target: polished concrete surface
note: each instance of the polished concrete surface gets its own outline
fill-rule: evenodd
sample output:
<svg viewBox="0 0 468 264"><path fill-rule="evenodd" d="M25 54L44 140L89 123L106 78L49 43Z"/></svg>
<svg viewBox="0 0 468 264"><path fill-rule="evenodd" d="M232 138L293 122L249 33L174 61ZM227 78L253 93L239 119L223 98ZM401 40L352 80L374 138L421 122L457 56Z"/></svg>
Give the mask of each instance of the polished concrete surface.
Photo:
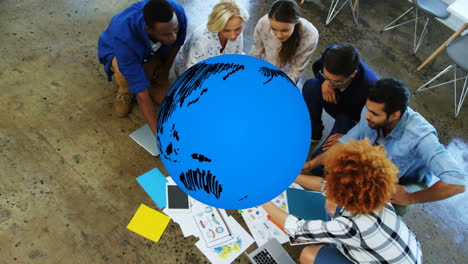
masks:
<svg viewBox="0 0 468 264"><path fill-rule="evenodd" d="M129 138L128 134L145 123L137 106L128 118L117 118L113 112L112 103L116 90L115 84L107 82L96 57L98 36L104 30L112 16L134 2L110 0L106 1L86 0L65 1L53 0L46 1L2 0L0 4L0 104L4 109L0 115L0 263L207 263L206 259L194 245L196 239L183 237L177 224L171 223L158 244L154 243L127 230L126 226L140 203L156 206L135 181L136 177L157 166L166 173L159 158L152 157ZM361 1L359 24L354 26L349 8L344 8L331 24L324 26L329 0L314 3L308 2L302 8L303 16L311 21L320 31L319 45L313 59L317 59L324 48L333 43L352 42L360 49L363 58L381 77L391 76L404 80L412 92L449 61L445 53L422 72L415 72L418 65L453 32L439 23L434 23L428 38L416 56L411 53L413 27L409 25L382 34L379 29L409 7L408 1ZM420 205L404 217L420 239L426 263L465 263L468 255L468 214L467 195L463 194L445 201ZM466 150L468 109L466 103L457 120L453 119L452 87L442 87L434 91L417 94L412 97L411 107L423 114L438 130L442 143L447 144L457 137L462 142L454 147L457 156L466 163L468 159ZM251 51L253 28L257 20L266 13L272 1L242 0L252 16L245 29L245 51ZM186 9L191 29L204 21L216 1L185 0L181 2ZM301 248L286 247L297 261ZM247 263L247 257L241 256L235 263ZM305 76L311 77L310 67Z"/></svg>

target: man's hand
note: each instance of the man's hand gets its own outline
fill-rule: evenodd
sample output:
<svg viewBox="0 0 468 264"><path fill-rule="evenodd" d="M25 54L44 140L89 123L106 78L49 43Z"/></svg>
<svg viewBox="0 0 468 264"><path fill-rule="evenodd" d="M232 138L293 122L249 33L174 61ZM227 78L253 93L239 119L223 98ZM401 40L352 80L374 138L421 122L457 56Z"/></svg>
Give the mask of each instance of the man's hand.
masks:
<svg viewBox="0 0 468 264"><path fill-rule="evenodd" d="M399 205L403 205L405 206L410 205L415 203L412 198L411 193L409 193L406 187L398 184L397 186L396 184L396 191L391 198L391 203Z"/></svg>
<svg viewBox="0 0 468 264"><path fill-rule="evenodd" d="M325 207L326 211L330 214L329 215L333 217L335 214L337 206L337 204L332 201L328 199L326 199L325 203Z"/></svg>
<svg viewBox="0 0 468 264"><path fill-rule="evenodd" d="M136 94L136 98L139 105L142 111L143 115L151 129L154 134L156 135L157 125L157 116L156 116L154 108L153 103L149 95L148 89L146 89Z"/></svg>
<svg viewBox="0 0 468 264"><path fill-rule="evenodd" d="M397 204L404 205L422 203L432 202L442 200L464 192L465 190L465 185L460 185L448 184L440 180L428 188L418 191L411 193L402 185L397 185L396 193L392 196L391 201L392 203Z"/></svg>
<svg viewBox="0 0 468 264"><path fill-rule="evenodd" d="M322 92L322 96L324 101L331 103L337 104L337 101L335 91L333 87L330 82L331 81L325 80L322 84L321 88Z"/></svg>
<svg viewBox="0 0 468 264"><path fill-rule="evenodd" d="M304 188L308 190L310 190L320 192L320 187L321 183L324 179L323 177L315 176L311 176L307 175L299 174L297 178L293 181L298 184Z"/></svg>
<svg viewBox="0 0 468 264"><path fill-rule="evenodd" d="M338 141L344 134L338 133L331 135L324 143L322 147L324 151L328 149Z"/></svg>

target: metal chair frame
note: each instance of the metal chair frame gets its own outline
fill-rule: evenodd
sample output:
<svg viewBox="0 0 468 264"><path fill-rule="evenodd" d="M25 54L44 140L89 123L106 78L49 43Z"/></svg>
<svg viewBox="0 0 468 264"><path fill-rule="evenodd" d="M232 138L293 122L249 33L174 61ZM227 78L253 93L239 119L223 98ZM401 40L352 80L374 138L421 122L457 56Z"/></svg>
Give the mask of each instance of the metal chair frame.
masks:
<svg viewBox="0 0 468 264"><path fill-rule="evenodd" d="M457 78L457 64L452 64L440 72L435 76L416 90L414 93L417 93L426 90L435 88L450 83L454 83L454 106L455 118L457 118L462 106L466 96L468 92L468 74L461 78ZM428 85L439 78L446 73L453 68L454 79L453 80L438 84L437 85L429 86ZM457 82L464 79L464 83L457 101Z"/></svg>
<svg viewBox="0 0 468 264"><path fill-rule="evenodd" d="M413 52L415 55L425 37L427 35L428 29L428 24L430 20L431 17L426 15L420 16L418 16L418 9L417 7L416 9L414 5L406 11L401 15L390 23L384 27L383 31L391 30L392 29L406 24L414 21L415 23L414 35L413 48ZM396 25L393 25L401 19L408 15L412 10L415 10L415 18L412 19L401 23ZM418 39L417 27L418 29L418 20L421 19L425 19L423 30L422 29L421 34Z"/></svg>
<svg viewBox="0 0 468 264"><path fill-rule="evenodd" d="M352 13L355 24L358 24L358 7L359 3L358 0L354 0L356 1L356 5L354 5L352 0L345 0L340 7L336 10L341 0L331 0L331 2L328 14L326 20L325 25L328 25L335 17L341 10L346 4L349 4L351 8Z"/></svg>

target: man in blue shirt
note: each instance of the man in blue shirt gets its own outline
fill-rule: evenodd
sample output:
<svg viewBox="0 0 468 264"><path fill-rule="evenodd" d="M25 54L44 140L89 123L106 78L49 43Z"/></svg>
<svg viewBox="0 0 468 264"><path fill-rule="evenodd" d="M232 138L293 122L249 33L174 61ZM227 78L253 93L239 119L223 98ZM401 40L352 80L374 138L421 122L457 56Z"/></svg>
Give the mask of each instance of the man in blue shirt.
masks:
<svg viewBox="0 0 468 264"><path fill-rule="evenodd" d="M142 112L152 131L156 134L156 115L153 102L160 104L169 88L168 75L176 54L185 41L186 35L187 22L184 10L180 4L171 0L143 0L132 5L125 10L113 17L107 29L101 34L98 44L98 57L104 67L110 82L114 73L119 89L114 102L114 108L117 115L124 118L130 110L132 96L135 95Z"/></svg>
<svg viewBox="0 0 468 264"><path fill-rule="evenodd" d="M308 106L312 127L312 141L316 142L320 140L322 136L323 126L321 117L323 108L331 116L336 120L329 137L323 146L326 148L329 144L333 143L355 125L359 120L362 109L365 104L368 89L377 79L376 75L361 61L358 51L354 45L348 43L341 45L333 45L328 47L324 52L321 58L314 63L312 68L316 77L307 81L304 85L302 90L303 96Z"/></svg>
<svg viewBox="0 0 468 264"><path fill-rule="evenodd" d="M383 146L388 155L399 169L399 183L391 200L397 212L402 215L409 209L405 206L420 203L432 202L445 199L454 195L464 192L466 175L438 139L435 128L418 113L407 106L409 101L409 92L401 81L391 78L378 80L369 90L366 106L362 112L362 117L359 123L355 126L345 135L338 140L343 144L352 139L360 140L367 137L371 143ZM323 164L328 152L324 153L305 163L303 170L309 170ZM431 181L433 174L440 180L427 188ZM297 182L303 182L309 176L301 175Z"/></svg>

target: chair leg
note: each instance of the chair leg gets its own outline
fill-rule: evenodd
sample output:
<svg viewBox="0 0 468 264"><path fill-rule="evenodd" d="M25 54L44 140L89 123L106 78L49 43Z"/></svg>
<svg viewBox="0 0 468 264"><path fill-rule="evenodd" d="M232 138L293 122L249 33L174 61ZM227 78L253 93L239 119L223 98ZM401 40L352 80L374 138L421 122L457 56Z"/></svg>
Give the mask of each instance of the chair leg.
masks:
<svg viewBox="0 0 468 264"><path fill-rule="evenodd" d="M454 73L454 95L455 113L455 117L456 119L460 111L466 96L468 92L468 75L467 75L463 78L459 78L461 79L465 79L464 84L462 88L458 102L457 104L457 89L456 87L457 83L456 72L456 68L455 66Z"/></svg>
<svg viewBox="0 0 468 264"><path fill-rule="evenodd" d="M336 10L337 7L340 1L341 0L332 0L331 3L330 7L326 20L325 25L328 25L335 17L347 3L351 1L352 0L345 0L345 2L341 5L337 11Z"/></svg>
<svg viewBox="0 0 468 264"><path fill-rule="evenodd" d="M411 22L416 20L417 18L395 25L394 24L407 15L415 8L413 6L410 8L397 18L384 27L383 31L391 30L392 29L400 26Z"/></svg>
<svg viewBox="0 0 468 264"><path fill-rule="evenodd" d="M422 91L435 88L446 84L453 83L454 85L454 110L455 114L454 117L457 118L462 106L465 99L468 93L468 75L457 79L457 68L455 64L454 65L450 65L435 76L416 90L414 93L422 92ZM430 84L452 69L454 73L452 80L435 85L431 86L428 85ZM457 87L457 82L464 79L464 83L460 94L457 101L457 94L458 96Z"/></svg>
<svg viewBox="0 0 468 264"><path fill-rule="evenodd" d="M356 25L358 24L359 10L359 0L354 0L354 2L351 0L349 1L348 1L350 5L354 21Z"/></svg>
<svg viewBox="0 0 468 264"><path fill-rule="evenodd" d="M414 44L413 49L415 55L425 37L427 33L429 18L430 17L419 17L418 14L418 10L416 9L415 27L414 34ZM417 34L418 36L417 31L418 21L416 21L420 18L425 18L423 29L419 38L418 40Z"/></svg>
<svg viewBox="0 0 468 264"><path fill-rule="evenodd" d="M456 65L449 65L449 66L440 72L435 76L431 79L418 88L414 93L417 93L425 90L432 89L436 87L440 86L444 84L452 82L452 81L447 82L442 84L440 84L433 86L428 86L429 84L436 80L443 75L448 71L452 69Z"/></svg>

